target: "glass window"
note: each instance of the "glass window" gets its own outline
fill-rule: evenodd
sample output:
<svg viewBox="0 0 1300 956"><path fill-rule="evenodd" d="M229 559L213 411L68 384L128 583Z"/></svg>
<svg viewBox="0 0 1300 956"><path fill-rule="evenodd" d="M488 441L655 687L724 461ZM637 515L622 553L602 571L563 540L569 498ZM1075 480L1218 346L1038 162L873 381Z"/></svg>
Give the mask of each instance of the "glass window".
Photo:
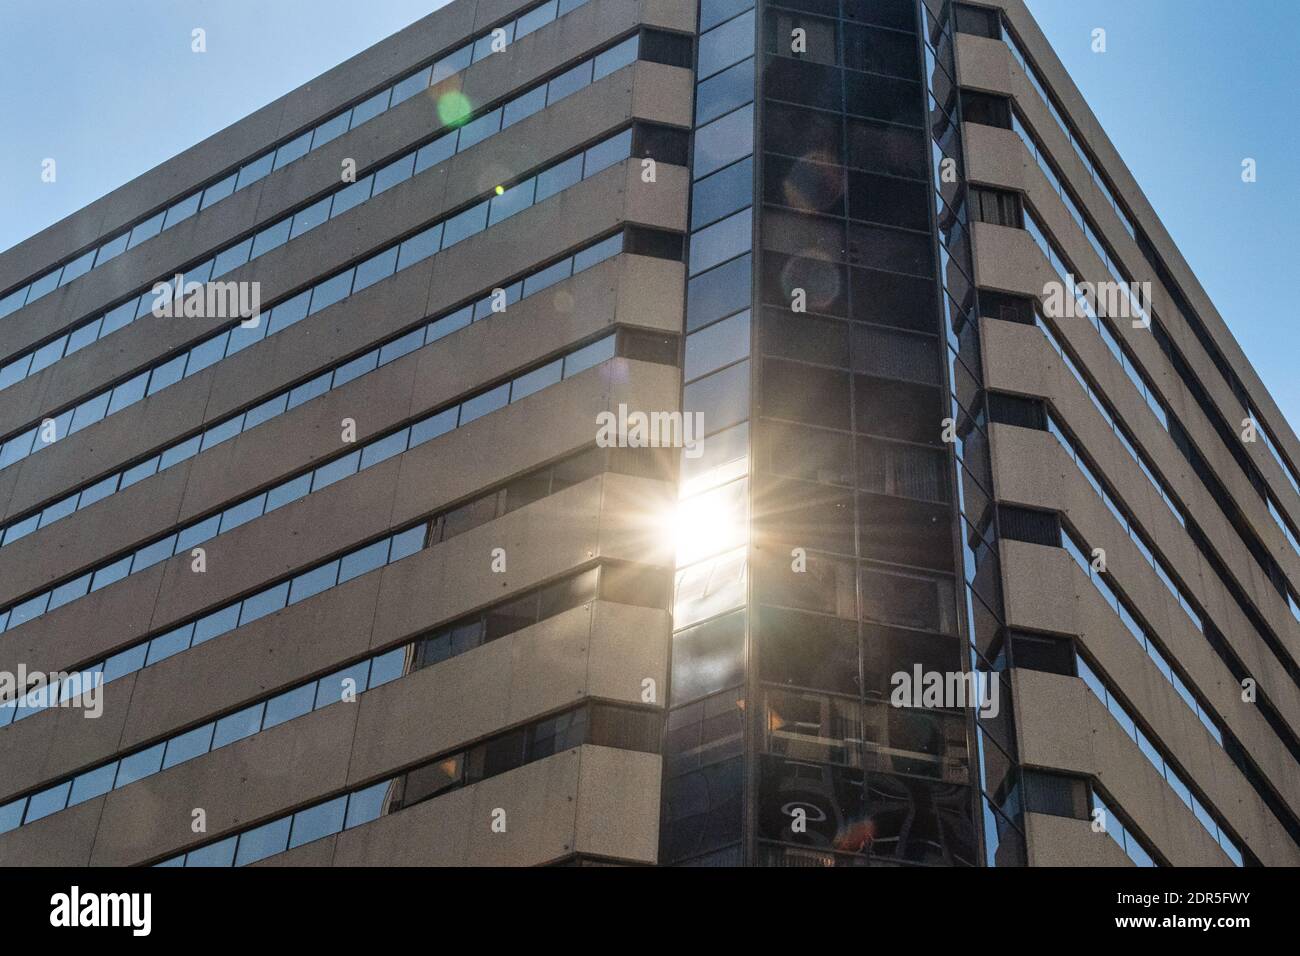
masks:
<svg viewBox="0 0 1300 956"><path fill-rule="evenodd" d="M472 57L472 43L466 45L437 61L433 64L430 82L430 86L470 66Z"/></svg>
<svg viewBox="0 0 1300 956"><path fill-rule="evenodd" d="M290 238L296 238L305 232L318 226L328 220L331 206L331 197L326 197L294 214Z"/></svg>
<svg viewBox="0 0 1300 956"><path fill-rule="evenodd" d="M524 283L523 295L528 296L540 291L568 278L571 273L572 259L567 258L544 269L534 273L527 277Z"/></svg>
<svg viewBox="0 0 1300 956"><path fill-rule="evenodd" d="M355 473L358 468L360 457L359 450L317 468L313 474L312 492L316 492Z"/></svg>
<svg viewBox="0 0 1300 956"><path fill-rule="evenodd" d="M399 246L393 246L358 265L355 270L356 274L353 290L354 294L391 275L396 271L399 250Z"/></svg>
<svg viewBox="0 0 1300 956"><path fill-rule="evenodd" d="M412 426L409 447L413 448L445 433L455 428L459 410L456 406L418 422Z"/></svg>
<svg viewBox="0 0 1300 956"><path fill-rule="evenodd" d="M746 419L749 414L749 362L745 361L697 381L685 388L683 395L683 411L700 412L707 432L713 432Z"/></svg>
<svg viewBox="0 0 1300 956"><path fill-rule="evenodd" d="M599 54L594 58L593 71L593 81L599 80L613 72L635 61L637 57L639 36L632 36L618 45Z"/></svg>
<svg viewBox="0 0 1300 956"><path fill-rule="evenodd" d="M374 173L374 182L373 195L377 195L389 188L404 181L412 176L415 159L415 155L406 155Z"/></svg>
<svg viewBox="0 0 1300 956"><path fill-rule="evenodd" d="M189 359L185 371L186 378L220 361L225 356L226 348L229 338L229 333L224 332L203 342L191 349Z"/></svg>
<svg viewBox="0 0 1300 956"><path fill-rule="evenodd" d="M358 104L353 108L350 123L350 128L355 128L387 110L391 92L391 88L385 88L369 98Z"/></svg>
<svg viewBox="0 0 1300 956"><path fill-rule="evenodd" d="M509 398L509 382L471 398L462 404L459 421L460 426L465 425L480 417L505 406Z"/></svg>
<svg viewBox="0 0 1300 956"><path fill-rule="evenodd" d="M155 214L155 215L133 227L127 248L130 249L155 236L161 231L166 211ZM33 291L29 297L29 302L36 297L36 288L37 283L33 283Z"/></svg>
<svg viewBox="0 0 1300 956"><path fill-rule="evenodd" d="M623 247L623 233L619 232L575 254L572 258L573 265L572 272L576 274L620 253Z"/></svg>
<svg viewBox="0 0 1300 956"><path fill-rule="evenodd" d="M47 612L51 611L83 596L88 593L92 576L91 572L65 583L53 589L50 594Z"/></svg>
<svg viewBox="0 0 1300 956"><path fill-rule="evenodd" d="M457 148L458 152L466 150L493 135L501 128L502 111L498 108L465 124L460 130Z"/></svg>
<svg viewBox="0 0 1300 956"><path fill-rule="evenodd" d="M750 314L747 310L687 337L685 355L684 380L690 381L746 356L749 352L750 338Z"/></svg>
<svg viewBox="0 0 1300 956"><path fill-rule="evenodd" d="M553 195L581 181L583 158L580 154L545 170L536 177L537 185L535 202L539 203Z"/></svg>
<svg viewBox="0 0 1300 956"><path fill-rule="evenodd" d="M28 800L25 823L30 823L50 815L61 810L66 806L71 782L66 781L32 795Z"/></svg>
<svg viewBox="0 0 1300 956"><path fill-rule="evenodd" d="M304 496L310 492L311 474L309 473L290 480L270 490L267 494L265 512L273 511Z"/></svg>
<svg viewBox="0 0 1300 956"><path fill-rule="evenodd" d="M370 662L366 660L342 669L321 679L318 683L314 705L315 710L337 703L355 700L355 696L366 690Z"/></svg>
<svg viewBox="0 0 1300 956"><path fill-rule="evenodd" d="M456 133L451 133L431 142L418 150L415 160L414 171L417 174L440 162L454 155L456 151Z"/></svg>
<svg viewBox="0 0 1300 956"><path fill-rule="evenodd" d="M148 642L148 651L145 661L139 666L148 666L188 649L191 644L191 640L194 629L194 624L188 624L156 637ZM134 659L126 663L135 663ZM134 666L132 670L140 668ZM130 673L124 669L123 673Z"/></svg>
<svg viewBox="0 0 1300 956"><path fill-rule="evenodd" d="M124 757L120 760L114 786L114 789L120 789L144 777L157 773L161 766L165 745L161 743L137 753Z"/></svg>
<svg viewBox="0 0 1300 956"><path fill-rule="evenodd" d="M260 231L254 238L250 258L256 258L284 244L289 238L293 223L292 216L286 218Z"/></svg>
<svg viewBox="0 0 1300 956"><path fill-rule="evenodd" d="M286 603L289 587L288 581L282 583L250 597L243 602L240 618L240 627L282 609Z"/></svg>
<svg viewBox="0 0 1300 956"><path fill-rule="evenodd" d="M236 185L236 190L241 189L262 178L272 171L274 160L274 152L270 152L245 165L240 169Z"/></svg>
<svg viewBox="0 0 1300 956"><path fill-rule="evenodd" d="M340 562L336 560L320 567L311 570L297 576L292 580L288 604L294 604L335 586L338 575Z"/></svg>
<svg viewBox="0 0 1300 956"><path fill-rule="evenodd" d="M334 195L330 214L331 218L338 216L367 200L370 196L374 180L373 175L367 175L343 189Z"/></svg>
<svg viewBox="0 0 1300 956"><path fill-rule="evenodd" d="M194 547L218 535L221 521L221 515L217 514L184 529L177 534L177 553L188 552Z"/></svg>
<svg viewBox="0 0 1300 956"><path fill-rule="evenodd" d="M405 78L393 86L390 109L430 87L431 68L427 68Z"/></svg>
<svg viewBox="0 0 1300 956"><path fill-rule="evenodd" d="M347 796L345 795L316 806L300 811L294 815L289 847L293 848L337 832L343 829Z"/></svg>
<svg viewBox="0 0 1300 956"><path fill-rule="evenodd" d="M176 535L174 534L137 550L134 557L131 574L137 573L160 562L165 560L173 555Z"/></svg>
<svg viewBox="0 0 1300 956"><path fill-rule="evenodd" d="M707 175L740 158L753 152L753 104L735 111L698 129L696 134L694 172L697 178Z"/></svg>
<svg viewBox="0 0 1300 956"><path fill-rule="evenodd" d="M206 641L235 629L238 625L241 606L240 602L236 602L200 618L193 626L193 645L196 646Z"/></svg>
<svg viewBox="0 0 1300 956"><path fill-rule="evenodd" d="M124 233L100 245L95 262L97 268L126 250L129 239L129 233ZM18 303L22 305L22 296L19 294ZM19 290L21 294L27 290Z"/></svg>
<svg viewBox="0 0 1300 956"><path fill-rule="evenodd" d="M311 305L307 314L314 314L346 298L351 292L355 269L350 269L315 285L313 291Z"/></svg>
<svg viewBox="0 0 1300 956"><path fill-rule="evenodd" d="M229 867L233 865L237 841L237 837L233 836L219 842L200 849L190 851L186 854L185 867Z"/></svg>
<svg viewBox="0 0 1300 956"><path fill-rule="evenodd" d="M558 360L519 377L512 382L510 401L515 402L561 380L563 361Z"/></svg>
<svg viewBox="0 0 1300 956"><path fill-rule="evenodd" d="M162 769L166 769L206 753L209 750L215 725L210 723L203 726L176 736L167 741Z"/></svg>
<svg viewBox="0 0 1300 956"><path fill-rule="evenodd" d="M21 357L7 365L0 367L0 389L5 388L25 378L28 374L28 370L33 356L29 355Z"/></svg>
<svg viewBox="0 0 1300 956"><path fill-rule="evenodd" d="M266 495L264 493L228 508L222 513L220 533L226 533L264 514Z"/></svg>
<svg viewBox="0 0 1300 956"><path fill-rule="evenodd" d="M753 10L735 18L723 25L705 33L699 39L697 78L702 80L753 54L754 24Z"/></svg>
<svg viewBox="0 0 1300 956"><path fill-rule="evenodd" d="M615 356L615 336L609 336L592 343L575 352L568 355L564 358L564 377L569 378Z"/></svg>
<svg viewBox="0 0 1300 956"><path fill-rule="evenodd" d="M586 150L583 174L584 178L591 177L596 173L630 156L632 148L632 130L628 130Z"/></svg>
<svg viewBox="0 0 1300 956"><path fill-rule="evenodd" d="M746 307L750 301L750 273L751 257L746 255L709 272L695 276L688 282L687 326L689 330L697 329L717 319Z"/></svg>
<svg viewBox="0 0 1300 956"><path fill-rule="evenodd" d="M697 229L726 215L748 206L752 203L753 179L753 159L749 157L697 182L692 190L692 229Z"/></svg>
<svg viewBox="0 0 1300 956"><path fill-rule="evenodd" d="M175 357L175 358L156 367L152 371L149 381L148 395L152 395L164 388L181 380L188 357L187 352Z"/></svg>
<svg viewBox="0 0 1300 956"><path fill-rule="evenodd" d="M543 85L515 98L503 106L502 130L544 109L546 105L547 87Z"/></svg>
<svg viewBox="0 0 1300 956"><path fill-rule="evenodd" d="M341 560L338 582L340 585L360 575L386 565L390 541L386 538L373 544L357 550L344 556Z"/></svg>
<svg viewBox="0 0 1300 956"><path fill-rule="evenodd" d="M100 338L127 325L134 319L139 299L133 298L104 313L100 336ZM146 293L151 301L153 297Z"/></svg>
<svg viewBox="0 0 1300 956"><path fill-rule="evenodd" d="M399 271L434 254L439 250L444 226L440 223L409 238L401 243L397 268Z"/></svg>
<svg viewBox="0 0 1300 956"><path fill-rule="evenodd" d="M237 177L237 172L208 187L204 191L201 209L206 209L217 202L233 193Z"/></svg>
<svg viewBox="0 0 1300 956"><path fill-rule="evenodd" d="M590 84L592 80L593 62L587 61L567 72L551 80L548 85L547 103L550 105Z"/></svg>
<svg viewBox="0 0 1300 956"><path fill-rule="evenodd" d="M697 274L749 250L751 245L752 229L752 211L747 209L692 234L690 248L690 266L692 274Z"/></svg>
<svg viewBox="0 0 1300 956"><path fill-rule="evenodd" d="M316 127L313 134L312 149L318 148L324 144L341 135L349 129L350 123L351 110L347 110Z"/></svg>
<svg viewBox="0 0 1300 956"><path fill-rule="evenodd" d="M72 806L109 792L112 788L118 764L114 762L83 773L73 779L68 802L68 806Z"/></svg>
<svg viewBox="0 0 1300 956"><path fill-rule="evenodd" d="M548 0L550 1L519 17L516 22L515 39L517 40L553 21L557 15L557 0Z"/></svg>
<svg viewBox="0 0 1300 956"><path fill-rule="evenodd" d="M89 271L92 267L97 250L91 249L65 266L62 271L59 281L60 285L65 285ZM195 207L197 207L197 197L195 197Z"/></svg>
<svg viewBox="0 0 1300 956"><path fill-rule="evenodd" d="M292 817L284 817L240 834L238 842L238 850L234 862L234 866L244 866L285 851L288 841L292 821Z"/></svg>
<svg viewBox="0 0 1300 956"><path fill-rule="evenodd" d="M100 420L105 416L111 397L111 392L105 392L83 403L76 408L69 430L70 435Z"/></svg>
<svg viewBox="0 0 1300 956"><path fill-rule="evenodd" d="M345 828L351 828L371 821L383 815L386 802L393 787L393 780L381 782L365 789L349 795L345 824Z"/></svg>
<svg viewBox="0 0 1300 956"><path fill-rule="evenodd" d="M266 702L265 715L263 721L263 729L267 729L310 712L313 706L316 692L316 682L288 691Z"/></svg>
<svg viewBox="0 0 1300 956"><path fill-rule="evenodd" d="M278 148L273 169L278 170L304 155L310 150L312 132L308 131Z"/></svg>
<svg viewBox="0 0 1300 956"><path fill-rule="evenodd" d="M489 227L527 208L533 204L533 199L536 181L533 177L514 186L495 196L490 202Z"/></svg>
<svg viewBox="0 0 1300 956"><path fill-rule="evenodd" d="M446 248L480 232L485 228L489 204L486 200L470 208L445 221L443 229L443 248Z"/></svg>
<svg viewBox="0 0 1300 956"><path fill-rule="evenodd" d="M257 733L260 729L264 707L263 703L259 703L222 718L215 722L215 731L210 749L214 750Z"/></svg>
<svg viewBox="0 0 1300 956"><path fill-rule="evenodd" d="M373 350L335 369L332 380L332 387L337 388L373 370L378 367L379 350ZM360 273L362 267L358 267L358 283L360 280Z"/></svg>
<svg viewBox="0 0 1300 956"><path fill-rule="evenodd" d="M424 342L424 328L418 328L388 343L379 350L378 364L383 365L395 360L421 347Z"/></svg>
<svg viewBox="0 0 1300 956"><path fill-rule="evenodd" d="M370 444L363 448L360 463L360 469L364 469L380 463L396 455L403 453L406 449L409 438L409 429L404 429Z"/></svg>

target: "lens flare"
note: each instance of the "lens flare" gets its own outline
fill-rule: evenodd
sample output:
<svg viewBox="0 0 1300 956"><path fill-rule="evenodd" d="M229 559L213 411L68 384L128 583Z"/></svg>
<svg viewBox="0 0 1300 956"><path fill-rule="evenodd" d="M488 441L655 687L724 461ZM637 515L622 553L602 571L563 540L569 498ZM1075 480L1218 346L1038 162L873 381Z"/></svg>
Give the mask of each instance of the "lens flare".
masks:
<svg viewBox="0 0 1300 956"><path fill-rule="evenodd" d="M464 124L472 113L472 107L468 98L458 91L450 91L439 97L437 104L437 111L440 121L445 125L454 127Z"/></svg>

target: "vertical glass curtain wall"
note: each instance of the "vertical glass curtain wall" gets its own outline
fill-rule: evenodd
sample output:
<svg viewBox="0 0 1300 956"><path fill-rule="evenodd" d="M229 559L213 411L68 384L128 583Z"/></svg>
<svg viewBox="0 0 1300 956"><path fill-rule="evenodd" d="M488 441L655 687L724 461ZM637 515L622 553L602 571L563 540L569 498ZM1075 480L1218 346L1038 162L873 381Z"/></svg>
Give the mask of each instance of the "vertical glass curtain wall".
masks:
<svg viewBox="0 0 1300 956"><path fill-rule="evenodd" d="M1006 644L997 523L988 441L986 395L983 384L978 302L974 282L958 90L956 85L951 4L943 0L923 0L925 72L927 76L932 184L935 189L934 208L940 241L938 271L945 331L950 413L957 439L953 446L957 463L956 487L963 576L964 629L971 669L999 682L1000 711L995 719L977 715L974 724L985 864L991 866L1017 866L1025 863L1020 774L1017 763L1010 686L1003 673L1012 664Z"/></svg>
<svg viewBox="0 0 1300 956"><path fill-rule="evenodd" d="M754 177L753 149L755 77L753 0L702 0L700 5L682 408L687 413L701 412L706 437L700 457L681 459L672 670L665 747L660 863L680 865L738 865L745 861L742 845L744 794L744 689L746 658L749 504L752 252Z"/></svg>
<svg viewBox="0 0 1300 956"><path fill-rule="evenodd" d="M761 104L758 181L761 199L754 343L753 526L749 683L753 856L763 866L977 865L980 861L969 717L961 707L895 707L889 702L895 673L965 671L959 620L953 456L943 439L941 421L949 412L939 325L919 7L917 0L772 0L760 6Z"/></svg>

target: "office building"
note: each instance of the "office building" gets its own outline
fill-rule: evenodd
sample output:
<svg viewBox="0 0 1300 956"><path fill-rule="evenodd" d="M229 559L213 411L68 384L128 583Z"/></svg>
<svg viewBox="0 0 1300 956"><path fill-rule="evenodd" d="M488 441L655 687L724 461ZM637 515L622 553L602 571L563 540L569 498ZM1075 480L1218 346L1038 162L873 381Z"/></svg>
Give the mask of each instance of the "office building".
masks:
<svg viewBox="0 0 1300 956"><path fill-rule="evenodd" d="M920 0L457 0L0 256L0 668L35 690L0 716L0 865L260 865L1294 865L1300 861L1300 544L1300 445L1021 1L982 5Z"/></svg>

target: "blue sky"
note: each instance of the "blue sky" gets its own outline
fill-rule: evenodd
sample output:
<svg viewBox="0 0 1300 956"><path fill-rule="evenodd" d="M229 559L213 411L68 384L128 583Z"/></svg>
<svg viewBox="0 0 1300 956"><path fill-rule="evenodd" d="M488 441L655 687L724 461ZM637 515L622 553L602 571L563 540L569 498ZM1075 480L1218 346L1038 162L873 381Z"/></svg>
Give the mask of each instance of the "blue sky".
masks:
<svg viewBox="0 0 1300 956"><path fill-rule="evenodd" d="M1298 274L1291 244L1300 207L1300 136L1294 122L1296 89L1300 89L1300 2L1282 0L1027 0L1029 7L1292 425L1300 429L1300 328L1286 276ZM16 243L442 5L441 0L45 0L3 0L0 15L0 119L7 143L0 153L0 250ZM1242 184L1239 163L1247 155L1258 160L1258 182ZM191 53L190 34L196 26L207 30L207 53ZM58 162L56 183L40 182L41 161L49 156ZM1091 31L1098 26L1107 30L1107 53L1091 52Z"/></svg>
<svg viewBox="0 0 1300 956"><path fill-rule="evenodd" d="M1300 87L1300 3L1287 0L1028 0L1027 5L1179 248L1295 430L1300 430L1300 314L1292 287L1299 272L1294 243L1300 204L1300 138L1295 121L1295 96ZM1257 183L1241 181L1241 160L1247 156L1257 160ZM1092 29L1106 29L1107 52L1091 52Z"/></svg>

